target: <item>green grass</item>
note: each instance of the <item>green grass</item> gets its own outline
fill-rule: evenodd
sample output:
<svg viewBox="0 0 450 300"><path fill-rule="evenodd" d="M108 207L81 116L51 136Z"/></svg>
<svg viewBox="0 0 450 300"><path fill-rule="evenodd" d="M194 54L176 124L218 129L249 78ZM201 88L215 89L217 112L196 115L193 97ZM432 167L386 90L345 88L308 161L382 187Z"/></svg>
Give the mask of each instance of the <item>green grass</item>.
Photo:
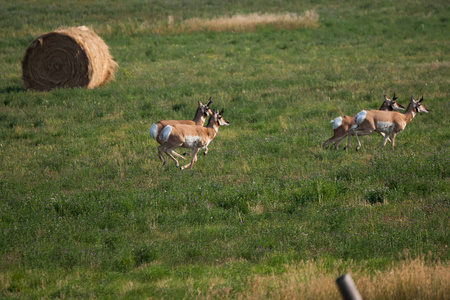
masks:
<svg viewBox="0 0 450 300"><path fill-rule="evenodd" d="M449 5L444 1L377 1L347 2L277 1L229 2L201 1L136 1L57 2L2 1L0 8L0 292L5 298L192 298L211 290L234 297L250 292L248 281L257 276L284 275L291 266L303 262L324 263L323 272L338 277L334 265L338 260L373 274L405 261L404 249L414 256L431 253L434 260L448 264L450 176L449 83ZM27 46L39 35L62 26L90 25L106 42L119 66L115 81L93 90L74 89L34 92L23 89L20 62ZM395 152L388 146L380 150L380 136L363 137L361 151L322 149L321 144L333 134L329 121L337 116L380 107L383 94L393 95L394 90L405 107L410 94L424 96L424 104L431 113L417 116L397 137ZM152 123L164 119L192 119L198 102L213 97L213 107L226 109L224 115L231 125L220 129L207 156L200 156L193 170L179 171L172 162L164 169L156 154L156 144L147 133ZM267 25L252 32L200 32L157 35L139 25L165 23L170 15L178 22L192 17L209 18L238 13L269 12L302 12L314 9L319 16L319 27L280 30Z"/></svg>

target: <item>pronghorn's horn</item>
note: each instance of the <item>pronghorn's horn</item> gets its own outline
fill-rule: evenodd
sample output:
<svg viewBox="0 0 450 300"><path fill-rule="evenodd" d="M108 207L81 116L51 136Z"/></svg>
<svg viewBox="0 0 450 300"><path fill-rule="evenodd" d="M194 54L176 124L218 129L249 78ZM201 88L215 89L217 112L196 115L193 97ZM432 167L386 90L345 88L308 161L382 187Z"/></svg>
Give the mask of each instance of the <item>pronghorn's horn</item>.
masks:
<svg viewBox="0 0 450 300"><path fill-rule="evenodd" d="M395 94L395 93L394 91L393 98L392 100L394 101L398 99Z"/></svg>
<svg viewBox="0 0 450 300"><path fill-rule="evenodd" d="M224 109L222 109L219 113L219 115L222 115L224 111Z"/></svg>
<svg viewBox="0 0 450 300"><path fill-rule="evenodd" d="M206 105L208 107L212 102L212 97L210 97Z"/></svg>
<svg viewBox="0 0 450 300"><path fill-rule="evenodd" d="M421 98L419 101L419 103L423 101L423 94Z"/></svg>

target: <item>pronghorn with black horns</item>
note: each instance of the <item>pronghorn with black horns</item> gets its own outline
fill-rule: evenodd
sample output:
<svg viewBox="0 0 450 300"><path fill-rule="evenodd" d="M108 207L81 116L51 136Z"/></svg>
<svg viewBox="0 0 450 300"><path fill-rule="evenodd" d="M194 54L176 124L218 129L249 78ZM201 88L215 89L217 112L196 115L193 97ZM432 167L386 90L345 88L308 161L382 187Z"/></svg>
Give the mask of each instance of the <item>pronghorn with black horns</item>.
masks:
<svg viewBox="0 0 450 300"><path fill-rule="evenodd" d="M219 112L217 110L211 115L206 127L201 126L185 125L180 124L168 125L161 131L161 138L164 143L158 147L158 156L163 162L163 166L166 165L166 159L164 153L174 161L177 167L179 167L178 161L170 154L174 152L173 150L179 147L187 148L191 149L191 163L181 167L181 170L185 169L189 167L192 168L193 164L197 161L197 154L200 149L206 148L216 135L220 126L228 126L229 122L222 118L223 110Z"/></svg>
<svg viewBox="0 0 450 300"><path fill-rule="evenodd" d="M371 134L374 132L384 133L385 135L381 147L385 146L388 139L390 136L392 149L393 151L395 144L395 138L398 133L404 130L407 124L412 121L416 114L421 112L428 113L426 107L422 104L423 96L416 101L410 95L410 102L405 112L404 113L380 111L373 110L369 111L364 110L355 115L353 124L349 130L348 137L348 148L350 145L350 135L355 136L358 144L356 149L358 150L362 146L357 135L366 135Z"/></svg>
<svg viewBox="0 0 450 300"><path fill-rule="evenodd" d="M160 144L164 144L161 138L161 133L164 127L168 125L182 124L187 125L203 125L205 122L207 117L212 115L212 111L210 110L209 106L212 102L212 98L211 96L206 104L202 104L202 102L198 100L198 107L196 111L195 116L193 120L165 120L154 123L149 130L150 136ZM186 158L175 152L171 153L183 159Z"/></svg>
<svg viewBox="0 0 450 300"><path fill-rule="evenodd" d="M333 143L337 150L338 146L344 139L347 135L349 128L353 125L354 116L346 116L346 115L342 117L338 117L329 122L333 124L333 135L330 139L326 140L323 144L324 149L328 144ZM379 110L384 111L400 111L404 109L404 107L396 102L397 98L394 91L393 99L389 99L385 94L384 97L384 101Z"/></svg>

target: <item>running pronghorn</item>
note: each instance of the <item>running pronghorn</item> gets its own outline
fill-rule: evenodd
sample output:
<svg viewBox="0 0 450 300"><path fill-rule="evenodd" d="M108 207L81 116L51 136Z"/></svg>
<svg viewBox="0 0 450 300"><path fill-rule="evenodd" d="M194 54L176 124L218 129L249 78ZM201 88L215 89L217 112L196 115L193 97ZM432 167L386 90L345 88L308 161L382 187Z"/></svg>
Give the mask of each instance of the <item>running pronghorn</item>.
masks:
<svg viewBox="0 0 450 300"><path fill-rule="evenodd" d="M216 135L220 126L228 126L229 122L222 118L223 110L220 112L216 111L211 115L206 127L193 125L186 125L180 124L168 125L161 131L161 139L164 141L162 145L158 146L158 156L163 162L164 167L166 163L166 159L163 153L170 157L175 163L178 168L179 166L178 161L170 154L175 152L173 150L179 147L187 148L191 149L191 162L180 169L182 170L190 167L190 169L197 160L197 153L202 148L206 148Z"/></svg>
<svg viewBox="0 0 450 300"><path fill-rule="evenodd" d="M385 135L381 147L385 146L388 139L390 136L392 148L393 151L395 144L395 138L398 133L404 130L407 124L412 121L416 114L421 112L428 113L428 111L422 103L423 99L423 96L416 101L410 95L410 102L405 112L404 113L380 111L373 110L369 111L364 110L355 115L353 124L349 130L348 137L348 148L350 145L350 135L355 135L358 144L356 150L362 147L357 135L366 135L371 134L374 132L384 133Z"/></svg>
<svg viewBox="0 0 450 300"><path fill-rule="evenodd" d="M168 125L182 124L189 125L204 125L205 121L208 116L212 115L212 111L210 110L209 106L212 102L212 97L210 97L207 103L204 106L201 101L198 101L198 107L195 116L193 120L165 120L154 123L149 130L150 136L160 144L163 144L163 141L161 139L161 133L164 127ZM185 159L183 156L175 152L171 153L180 158ZM205 155L207 151L206 148Z"/></svg>
<svg viewBox="0 0 450 300"><path fill-rule="evenodd" d="M334 135L323 143L323 148L325 148L328 144L333 143L337 150L338 146L347 135L349 129L352 125L354 117L352 116L345 116L341 117L337 117L329 123L333 123L333 129ZM384 111L400 111L404 109L404 107L396 102L397 98L394 91L393 99L389 99L385 94L384 97L384 101L379 110Z"/></svg>

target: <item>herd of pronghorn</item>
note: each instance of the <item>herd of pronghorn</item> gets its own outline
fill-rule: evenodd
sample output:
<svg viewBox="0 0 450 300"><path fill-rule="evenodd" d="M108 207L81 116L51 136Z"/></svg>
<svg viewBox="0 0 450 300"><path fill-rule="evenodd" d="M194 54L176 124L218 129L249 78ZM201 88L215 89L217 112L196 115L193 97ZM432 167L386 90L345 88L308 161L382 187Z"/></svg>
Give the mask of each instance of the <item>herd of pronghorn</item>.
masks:
<svg viewBox="0 0 450 300"><path fill-rule="evenodd" d="M229 122L222 117L223 111L213 111L208 107L212 102L211 97L205 105L198 101L198 107L195 116L193 120L164 120L153 124L149 130L150 136L160 144L157 148L158 150L158 156L163 162L164 167L167 161L164 154L173 160L178 168L180 163L174 156L185 159L183 156L173 150L180 147L191 149L191 160L189 164L181 167L181 170L192 167L197 160L197 154L200 149L205 149L204 155L208 152L208 146L217 133L220 126L228 126ZM352 135L357 141L357 151L361 146L358 136L367 135L377 132L383 137L382 148L389 140L393 150L394 148L396 135L403 130L406 126L415 116L418 112L428 113L428 111L422 103L423 96L415 101L411 95L410 102L405 112L398 113L405 108L397 102L397 98L394 93L393 98L389 99L385 94L383 103L379 110L362 110L354 116L348 116L338 117L332 120L334 135L323 143L323 149L332 142L337 149L339 143L347 136L349 141L344 149L350 148L350 139ZM203 126L208 116L209 118L207 125Z"/></svg>

